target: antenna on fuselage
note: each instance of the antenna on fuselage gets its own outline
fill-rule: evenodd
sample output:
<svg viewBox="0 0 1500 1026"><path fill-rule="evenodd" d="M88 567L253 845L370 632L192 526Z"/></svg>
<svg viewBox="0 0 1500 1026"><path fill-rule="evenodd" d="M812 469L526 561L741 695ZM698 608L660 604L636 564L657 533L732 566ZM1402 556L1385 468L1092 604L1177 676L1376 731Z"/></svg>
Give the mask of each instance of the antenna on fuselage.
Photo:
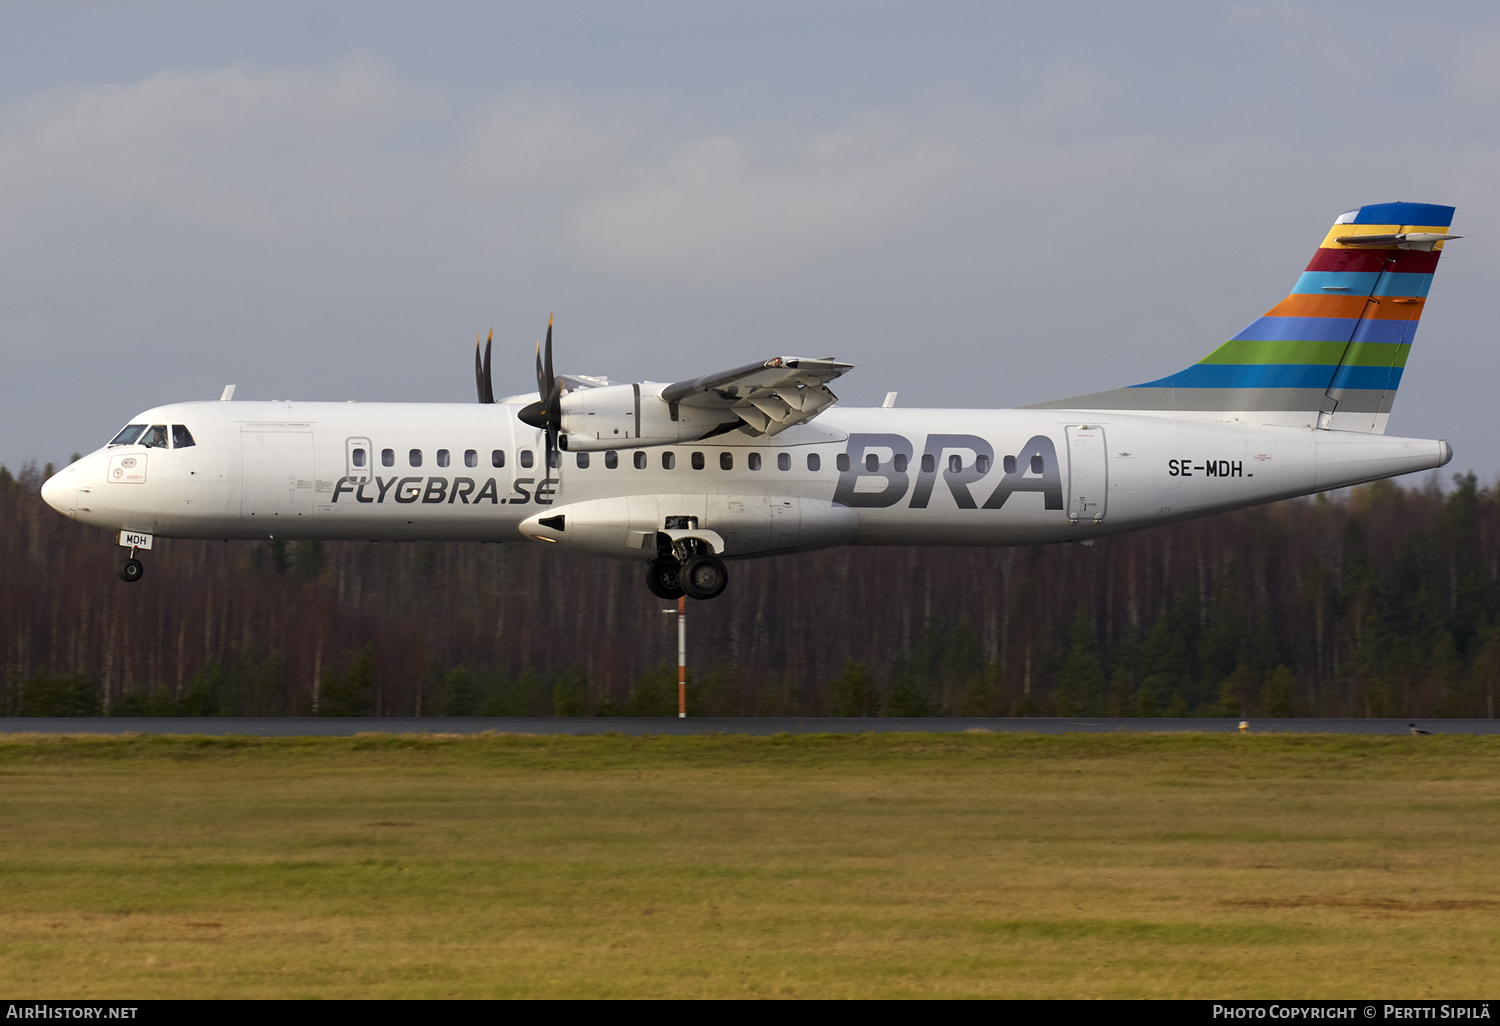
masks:
<svg viewBox="0 0 1500 1026"><path fill-rule="evenodd" d="M219 400L223 402L228 402L232 400L236 387L233 383L225 386Z"/></svg>

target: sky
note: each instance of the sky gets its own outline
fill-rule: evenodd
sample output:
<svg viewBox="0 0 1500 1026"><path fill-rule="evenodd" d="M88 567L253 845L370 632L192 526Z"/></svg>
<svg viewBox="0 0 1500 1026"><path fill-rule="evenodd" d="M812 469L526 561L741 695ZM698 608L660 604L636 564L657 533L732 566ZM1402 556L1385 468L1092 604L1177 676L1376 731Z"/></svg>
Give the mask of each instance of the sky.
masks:
<svg viewBox="0 0 1500 1026"><path fill-rule="evenodd" d="M0 463L58 462L101 445L137 412L162 402L215 398L231 382L239 399L473 401L472 335L494 327L496 394L531 390L534 343L553 313L558 372L675 381L775 355L835 356L858 365L834 386L845 405L872 405L895 389L901 406L1010 407L1157 379L1196 361L1284 297L1336 215L1361 204L1399 200L1457 205L1456 234L1443 259L1390 421L1389 433L1451 440L1455 470L1500 475L1490 396L1500 365L1485 304L1500 265L1500 8L1485 3L921 3L847 2L666 3L100 2L6 0L0 21Z"/></svg>

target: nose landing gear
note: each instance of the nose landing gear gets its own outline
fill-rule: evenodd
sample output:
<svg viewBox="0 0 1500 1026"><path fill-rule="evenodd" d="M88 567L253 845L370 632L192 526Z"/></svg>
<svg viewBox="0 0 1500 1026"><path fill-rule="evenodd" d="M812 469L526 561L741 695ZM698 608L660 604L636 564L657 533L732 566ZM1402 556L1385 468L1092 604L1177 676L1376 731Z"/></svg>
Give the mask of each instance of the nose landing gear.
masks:
<svg viewBox="0 0 1500 1026"><path fill-rule="evenodd" d="M140 580L143 574L143 565L136 557L140 549L151 550L153 546L153 537L151 533L136 530L122 529L115 536L116 542L130 554L118 564L117 573L121 580L127 583L134 583Z"/></svg>

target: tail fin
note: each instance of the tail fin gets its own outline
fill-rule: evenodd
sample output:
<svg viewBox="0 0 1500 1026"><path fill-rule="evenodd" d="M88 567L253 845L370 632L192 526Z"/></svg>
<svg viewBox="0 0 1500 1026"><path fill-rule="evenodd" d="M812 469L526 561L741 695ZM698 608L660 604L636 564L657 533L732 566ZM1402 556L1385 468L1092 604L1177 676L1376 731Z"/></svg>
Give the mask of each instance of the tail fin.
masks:
<svg viewBox="0 0 1500 1026"><path fill-rule="evenodd" d="M1140 385L1040 404L1028 408L1154 413L1185 419L1266 423L1383 433L1444 241L1458 236L1447 235L1455 207L1400 202L1370 205L1340 215L1288 297L1199 362L1174 375Z"/></svg>

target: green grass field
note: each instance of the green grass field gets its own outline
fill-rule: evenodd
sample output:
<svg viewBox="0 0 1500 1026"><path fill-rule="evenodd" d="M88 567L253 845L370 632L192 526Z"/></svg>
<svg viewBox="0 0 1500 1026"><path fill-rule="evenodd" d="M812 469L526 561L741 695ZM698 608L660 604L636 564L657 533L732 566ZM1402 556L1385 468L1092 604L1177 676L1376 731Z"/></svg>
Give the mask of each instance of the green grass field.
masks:
<svg viewBox="0 0 1500 1026"><path fill-rule="evenodd" d="M1484 997L1500 992L1500 739L1479 737L875 734L857 736L204 738L0 737L0 975L7 997L1050 997Z"/></svg>

